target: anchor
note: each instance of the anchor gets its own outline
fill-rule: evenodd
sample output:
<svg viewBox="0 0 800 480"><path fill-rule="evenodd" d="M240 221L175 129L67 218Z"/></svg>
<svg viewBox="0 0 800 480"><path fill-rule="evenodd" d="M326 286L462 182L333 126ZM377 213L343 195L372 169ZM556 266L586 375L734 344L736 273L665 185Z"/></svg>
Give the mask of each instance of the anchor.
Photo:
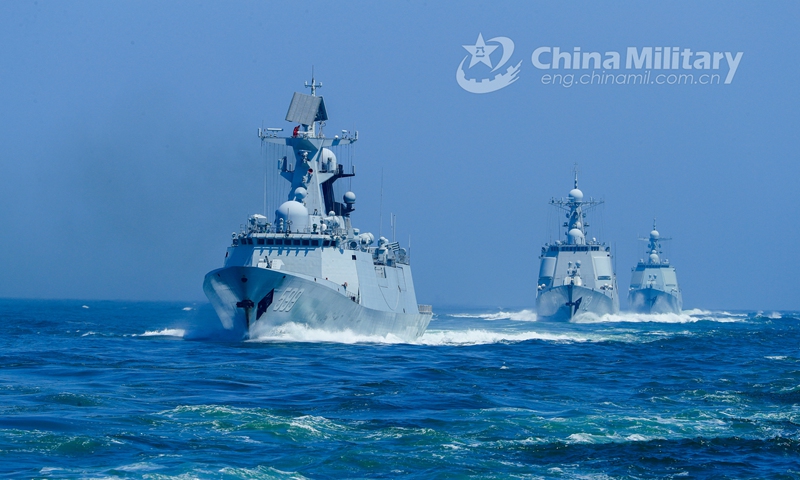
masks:
<svg viewBox="0 0 800 480"><path fill-rule="evenodd" d="M565 307L566 306L570 308L570 319L572 319L578 310L582 301L582 297L581 297L574 301L572 300L573 294L573 286L571 283L568 287L568 293L569 301L565 303Z"/></svg>
<svg viewBox="0 0 800 480"><path fill-rule="evenodd" d="M652 310L658 298L657 296L654 296L648 300L649 306L650 309Z"/></svg>
<svg viewBox="0 0 800 480"><path fill-rule="evenodd" d="M246 324L249 331L250 323L250 313L252 309L255 305L253 301L248 299L245 299L236 303L236 308L243 308L245 311Z"/></svg>

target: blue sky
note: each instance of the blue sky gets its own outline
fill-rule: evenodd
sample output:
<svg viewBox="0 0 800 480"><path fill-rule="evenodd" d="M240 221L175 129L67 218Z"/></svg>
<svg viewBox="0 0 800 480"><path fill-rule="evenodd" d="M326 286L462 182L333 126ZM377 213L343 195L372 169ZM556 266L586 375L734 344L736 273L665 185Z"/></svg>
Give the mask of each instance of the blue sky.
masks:
<svg viewBox="0 0 800 480"><path fill-rule="evenodd" d="M261 207L264 162L255 130L262 125L288 127L283 118L293 91L301 91L313 64L330 114L329 129L358 128L355 225L378 232L381 171L383 175L384 232L388 231L388 212L398 215L397 239L412 237L415 282L420 303L533 307L540 246L557 232L548 199L568 193L573 165L579 163L583 193L606 200L590 223L589 234L614 245L619 284L627 289L631 268L644 252L636 237L647 233L655 216L662 234L674 238L665 250L678 269L687 308L800 309L794 281L799 266L793 242L798 235L796 188L798 173L798 63L792 51L799 43L800 6L792 2L747 3L639 2L465 2L457 7L421 2L368 3L64 2L1 2L0 7L0 244L0 297L202 300L202 275L221 264L231 232ZM735 77L729 85L543 85L530 54L540 46L603 52L651 46L676 46L697 51L744 52ZM464 91L456 82L456 70L480 32L484 38L507 37L516 45L510 63L522 62L517 82L482 96ZM486 75L477 64L469 74Z"/></svg>

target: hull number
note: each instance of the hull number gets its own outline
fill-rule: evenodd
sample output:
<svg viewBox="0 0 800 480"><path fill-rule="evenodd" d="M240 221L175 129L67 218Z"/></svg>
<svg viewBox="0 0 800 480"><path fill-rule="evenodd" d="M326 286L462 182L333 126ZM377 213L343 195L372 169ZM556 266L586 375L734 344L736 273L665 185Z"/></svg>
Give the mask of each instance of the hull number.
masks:
<svg viewBox="0 0 800 480"><path fill-rule="evenodd" d="M288 288L283 292L279 298L275 303L273 310L279 312L286 312L290 311L304 291L303 289L292 288Z"/></svg>

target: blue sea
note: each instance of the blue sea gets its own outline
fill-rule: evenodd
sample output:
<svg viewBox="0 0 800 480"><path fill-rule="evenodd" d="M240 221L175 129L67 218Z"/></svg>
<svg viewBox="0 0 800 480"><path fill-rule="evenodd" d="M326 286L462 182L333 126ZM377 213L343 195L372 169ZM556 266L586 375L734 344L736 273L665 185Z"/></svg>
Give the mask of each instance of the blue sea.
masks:
<svg viewBox="0 0 800 480"><path fill-rule="evenodd" d="M282 479L371 478L800 478L800 314L789 312L734 312L691 310L679 315L619 315L566 324L540 322L526 309L437 308L428 331L417 343L308 330L295 325L262 333L250 342L225 336L208 304L76 301L0 300L0 475L11 478Z"/></svg>

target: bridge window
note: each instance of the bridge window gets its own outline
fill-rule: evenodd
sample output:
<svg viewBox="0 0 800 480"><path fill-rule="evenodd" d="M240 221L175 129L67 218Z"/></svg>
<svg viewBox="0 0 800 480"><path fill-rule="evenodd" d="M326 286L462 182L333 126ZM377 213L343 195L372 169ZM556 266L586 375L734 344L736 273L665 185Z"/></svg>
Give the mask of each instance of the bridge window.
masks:
<svg viewBox="0 0 800 480"><path fill-rule="evenodd" d="M303 240L302 241L302 245L305 246L309 246L310 244L310 240L305 239Z"/></svg>
<svg viewBox="0 0 800 480"><path fill-rule="evenodd" d="M262 238L258 238L257 240L257 244L260 245L264 245L265 243L264 239Z"/></svg>
<svg viewBox="0 0 800 480"><path fill-rule="evenodd" d="M299 239L295 239L294 241L293 239L293 245L298 246L302 245L301 244L301 241Z"/></svg>
<svg viewBox="0 0 800 480"><path fill-rule="evenodd" d="M266 245L273 245L275 244L275 240L273 239L266 239Z"/></svg>

